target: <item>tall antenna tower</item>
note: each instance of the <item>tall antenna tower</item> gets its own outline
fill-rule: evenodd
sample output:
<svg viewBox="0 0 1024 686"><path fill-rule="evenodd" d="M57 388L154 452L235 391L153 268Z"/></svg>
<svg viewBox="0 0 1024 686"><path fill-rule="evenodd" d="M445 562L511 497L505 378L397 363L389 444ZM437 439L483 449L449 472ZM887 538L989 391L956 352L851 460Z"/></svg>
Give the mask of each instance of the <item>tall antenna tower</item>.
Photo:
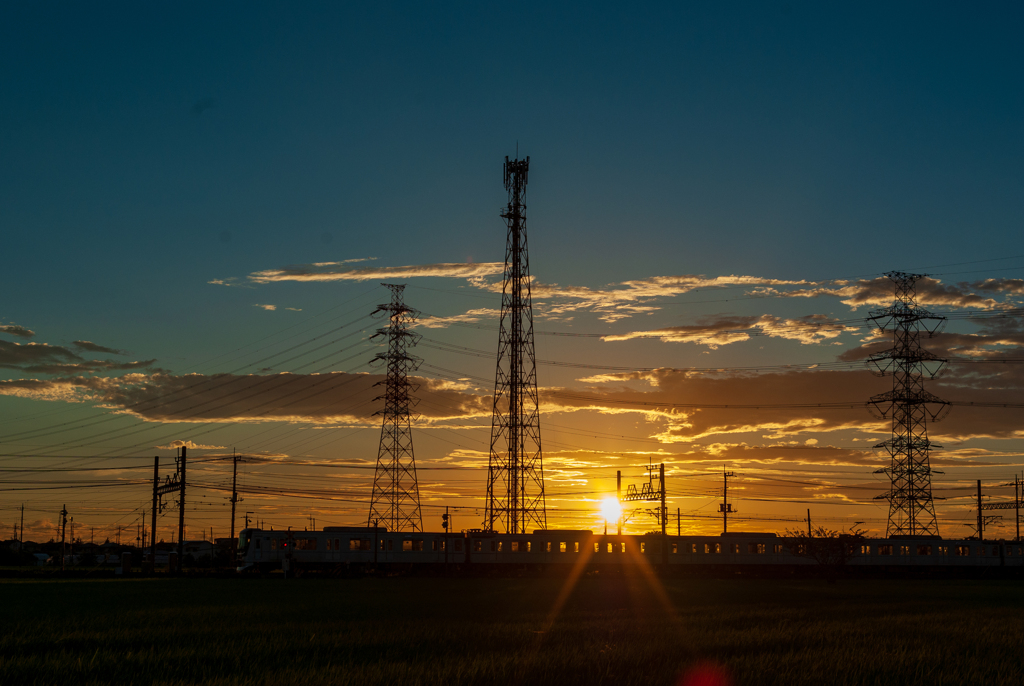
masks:
<svg viewBox="0 0 1024 686"><path fill-rule="evenodd" d="M870 316L883 332L893 332L894 348L871 356L868 361L876 367L881 375L893 375L893 391L873 396L870 402L883 418L891 418L892 437L875 447L887 449L891 457L891 465L876 472L889 474L891 481L891 491L877 498L888 500L890 505L887 536L939 535L934 508L931 484L930 449L941 447L930 443L927 433L927 422L940 420L950 410L950 404L923 389L924 377L934 378L947 362L921 347L921 335L933 336L946 319L918 307L916 303L916 283L923 275L891 272L886 275L895 283L895 301L890 307L871 312Z"/></svg>
<svg viewBox="0 0 1024 686"><path fill-rule="evenodd" d="M385 408L374 415L383 415L380 443L367 526L384 525L391 531L422 531L422 520L411 429L411 410L416 401L409 395L418 388L408 380L408 374L418 368L422 360L408 353L408 349L416 345L421 336L407 329L419 313L403 303L404 285L382 284L392 291L391 303L379 305L373 314L386 313L390 320L389 325L380 329L371 337L388 336L388 352L376 354L373 363L386 364L387 374L385 385L385 393L375 400L385 399Z"/></svg>
<svg viewBox="0 0 1024 686"><path fill-rule="evenodd" d="M492 421L487 492L486 521L489 530L501 525L507 533L526 533L529 526L546 529L546 519L532 307L524 198L528 178L529 158L510 160L506 156L504 166L504 181L509 203L501 215L507 223L507 241Z"/></svg>

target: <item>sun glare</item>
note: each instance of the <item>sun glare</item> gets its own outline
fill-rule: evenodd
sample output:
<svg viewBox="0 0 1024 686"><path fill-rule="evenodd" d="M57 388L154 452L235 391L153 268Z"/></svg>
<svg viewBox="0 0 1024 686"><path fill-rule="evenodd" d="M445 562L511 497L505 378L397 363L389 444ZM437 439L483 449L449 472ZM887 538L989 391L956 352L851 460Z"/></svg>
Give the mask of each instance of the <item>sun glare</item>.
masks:
<svg viewBox="0 0 1024 686"><path fill-rule="evenodd" d="M601 512L606 521L617 521L621 514L621 506L615 497L606 497L601 504Z"/></svg>

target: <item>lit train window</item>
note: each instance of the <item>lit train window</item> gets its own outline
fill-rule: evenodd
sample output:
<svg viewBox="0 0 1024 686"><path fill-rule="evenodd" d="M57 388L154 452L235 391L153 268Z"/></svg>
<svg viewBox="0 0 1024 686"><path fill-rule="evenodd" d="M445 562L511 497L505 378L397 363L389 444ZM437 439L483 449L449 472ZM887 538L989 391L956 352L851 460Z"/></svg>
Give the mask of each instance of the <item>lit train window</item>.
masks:
<svg viewBox="0 0 1024 686"><path fill-rule="evenodd" d="M525 545L525 549L521 546L521 550L523 550L524 549L526 553L527 552L531 552L531 542L526 540Z"/></svg>
<svg viewBox="0 0 1024 686"><path fill-rule="evenodd" d="M641 541L640 546L640 551L642 554L646 554L646 543Z"/></svg>
<svg viewBox="0 0 1024 686"><path fill-rule="evenodd" d="M519 552L519 542L517 541L512 541L511 544L510 552Z"/></svg>
<svg viewBox="0 0 1024 686"><path fill-rule="evenodd" d="M502 552L503 550L503 542L498 540L497 545L497 552ZM492 552L494 549L494 544L492 541Z"/></svg>
<svg viewBox="0 0 1024 686"><path fill-rule="evenodd" d="M549 554L552 550L552 542L548 541L546 544L546 552L549 552Z"/></svg>
<svg viewBox="0 0 1024 686"><path fill-rule="evenodd" d="M704 551L707 555L711 553L711 544L709 543L705 543L704 547Z"/></svg>
<svg viewBox="0 0 1024 686"><path fill-rule="evenodd" d="M740 553L740 544L735 543L731 545L732 551L732 553L736 554Z"/></svg>
<svg viewBox="0 0 1024 686"><path fill-rule="evenodd" d="M563 553L567 551L567 546L566 542L559 542L559 552Z"/></svg>
<svg viewBox="0 0 1024 686"><path fill-rule="evenodd" d="M614 552L612 543L608 543L607 546L607 552L610 553Z"/></svg>
<svg viewBox="0 0 1024 686"><path fill-rule="evenodd" d="M578 541L576 542L574 542L574 551L575 553L579 553L580 549L580 545Z"/></svg>
<svg viewBox="0 0 1024 686"><path fill-rule="evenodd" d="M678 544L676 543L672 543L671 551L674 555L678 553Z"/></svg>
<svg viewBox="0 0 1024 686"><path fill-rule="evenodd" d="M600 553L600 543L596 542L594 544L594 552L596 553Z"/></svg>
<svg viewBox="0 0 1024 686"><path fill-rule="evenodd" d="M473 548L474 552L482 552L482 541L474 541L474 546Z"/></svg>
<svg viewBox="0 0 1024 686"><path fill-rule="evenodd" d="M970 550L969 546L965 546L961 545L956 547L956 556L966 556L970 554Z"/></svg>
<svg viewBox="0 0 1024 686"><path fill-rule="evenodd" d="M620 543L620 551L621 553L625 553L626 551L626 547L625 542L621 542L623 543Z"/></svg>
<svg viewBox="0 0 1024 686"><path fill-rule="evenodd" d="M696 543L691 543L690 546L690 552L694 554L698 551Z"/></svg>

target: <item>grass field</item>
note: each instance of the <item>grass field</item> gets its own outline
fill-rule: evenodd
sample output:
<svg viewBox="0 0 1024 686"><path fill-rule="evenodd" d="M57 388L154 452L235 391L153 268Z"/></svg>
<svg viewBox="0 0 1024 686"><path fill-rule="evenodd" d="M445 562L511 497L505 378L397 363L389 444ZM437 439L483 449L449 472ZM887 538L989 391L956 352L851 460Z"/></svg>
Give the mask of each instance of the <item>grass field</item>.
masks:
<svg viewBox="0 0 1024 686"><path fill-rule="evenodd" d="M645 579L589 578L581 579L552 622L552 612L564 582L558 579L404 578L380 579L216 579L1 581L2 633L0 640L0 684L559 684L659 685L766 684L1022 684L1024 586L1015 581L846 581L833 585L815 581L667 580L659 593Z"/></svg>

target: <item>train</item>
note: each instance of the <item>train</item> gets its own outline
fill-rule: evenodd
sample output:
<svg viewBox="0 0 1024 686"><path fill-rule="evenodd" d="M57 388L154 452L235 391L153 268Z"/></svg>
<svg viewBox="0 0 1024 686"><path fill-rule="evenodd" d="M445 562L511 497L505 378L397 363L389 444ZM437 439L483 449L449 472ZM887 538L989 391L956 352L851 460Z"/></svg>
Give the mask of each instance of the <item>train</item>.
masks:
<svg viewBox="0 0 1024 686"><path fill-rule="evenodd" d="M950 540L937 537L892 537L879 540L847 535L835 539L793 538L771 533L730 532L719 535L601 534L586 530L536 530L530 534L511 534L480 530L444 533L389 531L382 527L344 527L305 531L248 528L239 532L237 553L239 572L303 571L316 570L340 573L373 570L425 570L445 568L454 571L549 570L580 568L601 571L654 569L660 573L765 574L810 571L814 566L885 573L914 568L940 571L1024 570L1024 545L1020 541Z"/></svg>

